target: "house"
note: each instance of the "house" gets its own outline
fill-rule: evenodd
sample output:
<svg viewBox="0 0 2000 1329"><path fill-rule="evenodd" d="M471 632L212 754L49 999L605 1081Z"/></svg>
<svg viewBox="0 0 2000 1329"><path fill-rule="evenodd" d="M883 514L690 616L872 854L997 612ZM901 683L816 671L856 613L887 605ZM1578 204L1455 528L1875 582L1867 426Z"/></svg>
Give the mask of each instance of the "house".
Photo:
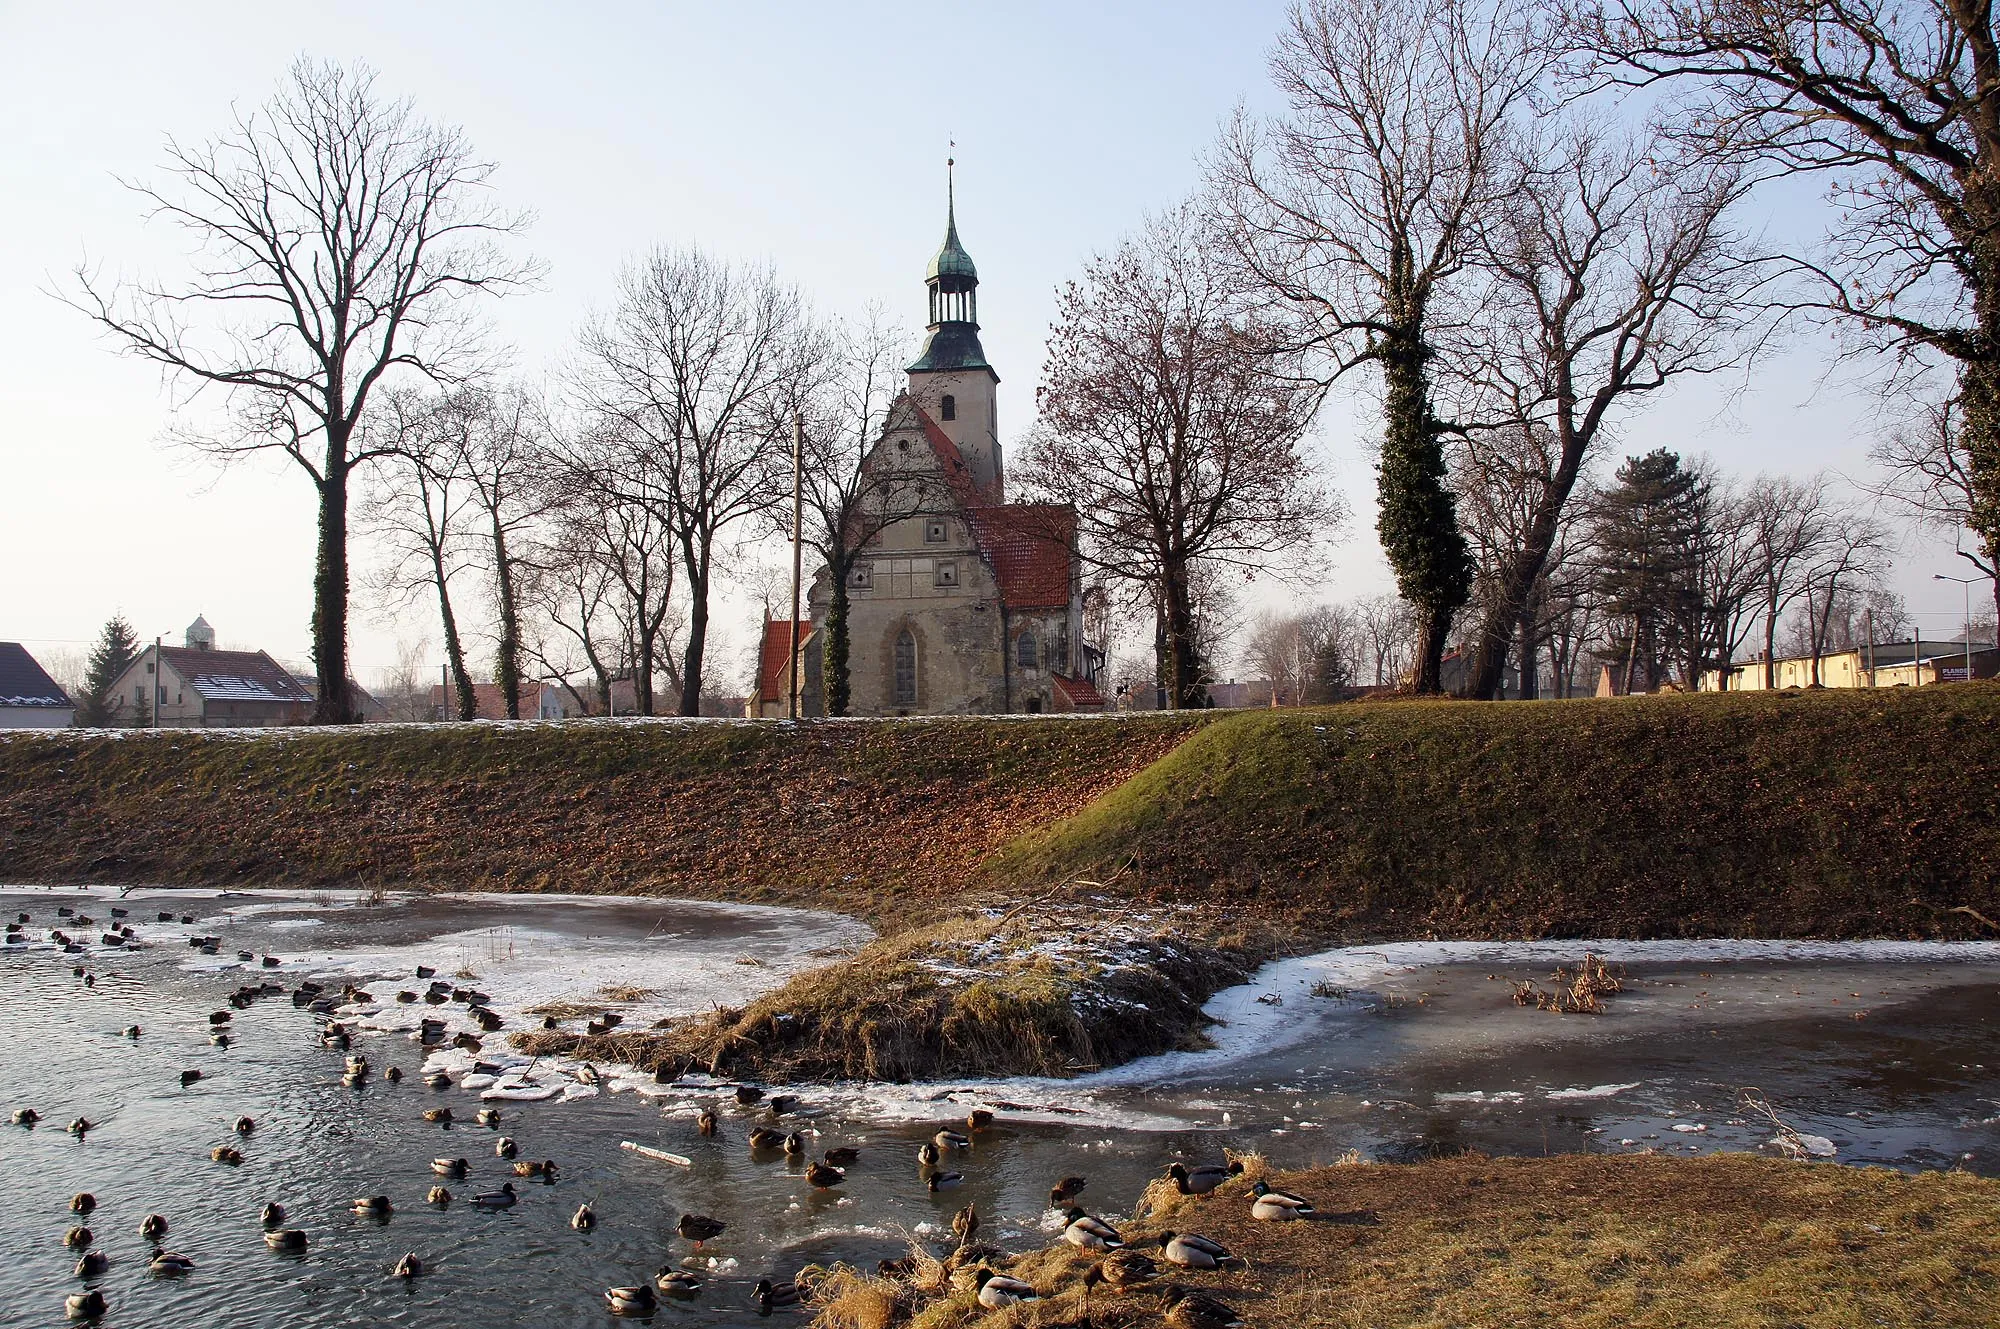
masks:
<svg viewBox="0 0 2000 1329"><path fill-rule="evenodd" d="M745 702L743 713L747 718L782 719L791 716L790 701L793 620L765 618L759 642L755 691ZM803 664L801 714L824 715L821 669L822 647L814 638L814 627L809 621L799 622L798 660Z"/></svg>
<svg viewBox="0 0 2000 1329"><path fill-rule="evenodd" d="M1779 689L1818 686L1829 688L1857 688L1911 686L2000 676L2000 648L1973 640L1969 645L1963 635L1946 640L1911 640L1859 645L1820 654L1816 673L1812 655L1786 657L1771 661L1771 686ZM1766 689L1766 664L1762 658L1703 673L1701 691L1753 691Z"/></svg>
<svg viewBox="0 0 2000 1329"><path fill-rule="evenodd" d="M264 651L216 650L214 630L199 615L186 631L183 647L147 646L113 684L112 696L131 701L134 724L162 727L260 727L308 724L314 704L313 693Z"/></svg>
<svg viewBox="0 0 2000 1329"><path fill-rule="evenodd" d="M356 719L365 723L376 723L389 721L392 717L387 706L351 677L348 681L349 697L354 707ZM316 675L293 670L292 677L307 693L316 705L319 693Z"/></svg>
<svg viewBox="0 0 2000 1329"><path fill-rule="evenodd" d="M21 644L0 641L0 728L47 728L66 727L74 723L75 703Z"/></svg>
<svg viewBox="0 0 2000 1329"><path fill-rule="evenodd" d="M522 680L519 691L519 717L524 720L558 720L603 714L595 680L580 680L567 685L559 679ZM505 695L498 683L474 682L475 719L502 720L507 718ZM433 683L429 690L429 713L434 720L455 720L458 716L456 689ZM638 715L636 684L629 677L612 680L611 698L614 715L623 716ZM678 698L655 692L653 714L671 714Z"/></svg>
<svg viewBox="0 0 2000 1329"><path fill-rule="evenodd" d="M1067 505L1008 503L997 423L997 373L987 361L977 333L977 270L956 233L954 201L948 196L946 236L926 275L930 315L927 339L862 466L871 483L865 492L848 575L849 714L867 716L1103 710L1097 675L1104 656L1084 640L1077 514ZM799 654L805 715L824 713L821 691L813 679L833 596L829 571L821 567L808 596L813 626ZM776 624L765 625L756 713L785 714L786 667L770 670L766 659ZM789 649L789 620L780 631Z"/></svg>

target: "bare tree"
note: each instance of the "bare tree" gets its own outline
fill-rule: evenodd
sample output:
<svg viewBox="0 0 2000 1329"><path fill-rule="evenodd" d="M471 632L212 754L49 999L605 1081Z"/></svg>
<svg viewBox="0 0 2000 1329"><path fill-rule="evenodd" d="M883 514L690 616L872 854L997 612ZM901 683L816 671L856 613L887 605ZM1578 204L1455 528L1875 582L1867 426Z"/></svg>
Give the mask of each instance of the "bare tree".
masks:
<svg viewBox="0 0 2000 1329"><path fill-rule="evenodd" d="M1275 704L1296 706L1327 703L1338 699L1358 678L1367 649L1359 617L1352 608L1327 604L1294 614L1264 613L1251 623L1243 654L1245 669L1271 681Z"/></svg>
<svg viewBox="0 0 2000 1329"><path fill-rule="evenodd" d="M1078 509L1087 558L1103 575L1143 586L1156 605L1172 705L1201 705L1203 669L1197 631L1198 569L1256 574L1280 558L1296 556L1339 518L1337 502L1314 486L1298 445L1320 396L1269 321L1240 312L1226 266L1192 206L1183 205L1148 221L1137 235L1087 265L1083 278L1063 288L1037 400L1040 418L1020 474L1029 489Z"/></svg>
<svg viewBox="0 0 2000 1329"><path fill-rule="evenodd" d="M801 365L803 314L798 296L767 269L731 266L695 250L661 249L625 266L615 309L584 335L578 382L593 412L619 426L604 436L624 448L623 459L606 469L602 482L622 499L650 505L671 531L679 550L689 622L681 678L680 713L699 715L717 543L740 522L762 513L778 500L769 483L772 451L785 447L789 431L775 432L772 400L809 367Z"/></svg>
<svg viewBox="0 0 2000 1329"><path fill-rule="evenodd" d="M1790 307L1833 319L1857 335L1858 349L1888 349L1910 372L1941 360L1955 367L1970 527L1986 567L2000 561L2000 242L2000 38L1993 6L1968 0L1582 0L1576 30L1609 78L1626 84L1663 85L1684 94L1677 109L1690 137L1775 173L1829 176L1839 217L1820 253L1792 257L1788 268L1803 284Z"/></svg>
<svg viewBox="0 0 2000 1329"><path fill-rule="evenodd" d="M2000 611L2000 563L1993 559L1973 528L1976 495L1969 456L1962 440L1963 417L1957 398L1919 402L1917 410L1877 444L1870 456L1884 472L1884 478L1869 491L1922 527L1952 534L1958 555L1990 580L1996 611ZM1974 548L1966 549L1966 535L1972 535Z"/></svg>
<svg viewBox="0 0 2000 1329"><path fill-rule="evenodd" d="M1748 500L1755 532L1756 566L1762 604L1764 687L1775 687L1776 638L1780 621L1791 605L1807 594L1814 566L1833 539L1835 523L1827 479L1822 475L1802 481L1761 477L1753 484Z"/></svg>
<svg viewBox="0 0 2000 1329"><path fill-rule="evenodd" d="M557 501L553 454L549 444L547 413L540 399L519 385L495 388L472 388L457 393L445 414L448 442L457 452L455 468L464 478L481 527L486 569L490 576L496 623L495 682L501 692L507 719L520 719L522 644L521 583L530 566L530 533Z"/></svg>
<svg viewBox="0 0 2000 1329"><path fill-rule="evenodd" d="M380 455L362 443L361 426L372 393L392 375L460 382L482 364L471 296L516 290L535 276L533 264L505 259L496 242L523 229L524 217L496 210L486 196L495 168L475 155L460 131L421 120L408 101L385 103L376 97L372 71L299 59L264 110L239 117L230 132L202 146L167 145L172 187L134 186L156 216L181 228L197 246L193 274L186 282L107 285L81 268L73 301L129 353L151 360L194 391L217 389L227 408L226 422L182 427L192 444L223 458L272 449L289 456L312 480L319 502L313 621L317 722L346 723L359 718L347 687L349 479Z"/></svg>
<svg viewBox="0 0 2000 1329"><path fill-rule="evenodd" d="M1850 507L1835 511L1817 557L1808 566L1803 582L1803 606L1807 619L1812 684L1821 684L1821 657L1826 651L1835 611L1843 597L1856 589L1880 586L1894 542L1889 531L1877 520Z"/></svg>
<svg viewBox="0 0 2000 1329"><path fill-rule="evenodd" d="M1368 0L1303 0L1293 10L1272 60L1273 75L1291 110L1288 117L1265 125L1240 114L1212 164L1240 260L1259 289L1301 324L1298 341L1318 355L1330 380L1364 365L1380 366L1385 427L1378 467L1378 532L1403 595L1421 614L1415 689L1438 692L1441 657L1453 617L1469 595L1473 567L1448 486L1432 378L1438 326L1450 322L1479 222L1517 188L1505 149L1510 123L1545 69L1545 46L1530 7L1521 0L1424 0L1395 5Z"/></svg>
<svg viewBox="0 0 2000 1329"><path fill-rule="evenodd" d="M1515 524L1503 549L1482 551L1489 582L1467 694L1488 700L1497 693L1513 638L1534 613L1530 600L1586 460L1605 433L1644 396L1685 375L1713 373L1738 362L1749 294L1759 278L1725 220L1742 191L1740 173L1702 161L1671 158L1663 131L1617 134L1597 123L1593 110L1526 130L1517 145L1519 190L1505 205L1482 215L1477 260L1492 277L1492 299L1453 365L1452 384L1472 409L1506 422L1496 430L1470 430L1463 438L1461 501L1480 509L1479 487L1495 484L1514 499Z"/></svg>
<svg viewBox="0 0 2000 1329"><path fill-rule="evenodd" d="M1420 628L1416 612L1408 602L1393 594L1381 594L1361 600L1356 607L1366 644L1375 687L1395 686L1412 666Z"/></svg>

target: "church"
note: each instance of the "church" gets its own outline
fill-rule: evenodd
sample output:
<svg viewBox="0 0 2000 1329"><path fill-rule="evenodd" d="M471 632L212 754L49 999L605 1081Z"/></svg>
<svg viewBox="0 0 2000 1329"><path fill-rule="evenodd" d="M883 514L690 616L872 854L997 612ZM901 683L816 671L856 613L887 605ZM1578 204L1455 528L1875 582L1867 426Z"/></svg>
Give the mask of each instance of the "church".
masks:
<svg viewBox="0 0 2000 1329"><path fill-rule="evenodd" d="M1084 638L1077 516L1068 505L1009 503L997 417L998 376L978 339L978 273L955 228L955 198L948 192L946 235L927 273L928 338L862 467L871 480L862 503L897 494L897 507L857 526L871 532L853 551L848 590L850 716L881 716L1071 712L1105 709L1098 683L1104 653ZM828 569L822 567L810 585L810 620L800 624L801 715L824 715L823 634L832 598ZM783 718L788 712L792 623L773 619L765 624L751 715Z"/></svg>

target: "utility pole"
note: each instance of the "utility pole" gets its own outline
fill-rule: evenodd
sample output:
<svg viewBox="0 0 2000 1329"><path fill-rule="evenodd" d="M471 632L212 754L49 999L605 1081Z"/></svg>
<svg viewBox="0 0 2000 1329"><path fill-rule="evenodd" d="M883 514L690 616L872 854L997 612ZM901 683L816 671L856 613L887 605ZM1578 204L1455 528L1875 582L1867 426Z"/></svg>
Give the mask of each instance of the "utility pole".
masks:
<svg viewBox="0 0 2000 1329"><path fill-rule="evenodd" d="M154 642L153 683L150 687L152 729L157 730L160 726L159 716L160 702L164 696L161 651L161 635L156 635Z"/></svg>
<svg viewBox="0 0 2000 1329"><path fill-rule="evenodd" d="M1866 641L1868 686L1871 690L1876 687L1876 679L1873 655L1873 640L1872 609L1864 609L1864 636Z"/></svg>
<svg viewBox="0 0 2000 1329"><path fill-rule="evenodd" d="M1973 679L1972 662L1972 651L1970 629L1970 588L1974 581L1979 579L1959 577L1946 574L1933 574L1933 580L1947 580L1959 582L1964 592L1964 616L1962 620L1963 657L1964 661L1965 681L1969 682Z"/></svg>
<svg viewBox="0 0 2000 1329"><path fill-rule="evenodd" d="M801 583L802 573L802 462L803 440L802 412L794 411L793 448L794 490L793 496L791 610L788 661L788 719L800 719L801 699L801 684L799 664Z"/></svg>

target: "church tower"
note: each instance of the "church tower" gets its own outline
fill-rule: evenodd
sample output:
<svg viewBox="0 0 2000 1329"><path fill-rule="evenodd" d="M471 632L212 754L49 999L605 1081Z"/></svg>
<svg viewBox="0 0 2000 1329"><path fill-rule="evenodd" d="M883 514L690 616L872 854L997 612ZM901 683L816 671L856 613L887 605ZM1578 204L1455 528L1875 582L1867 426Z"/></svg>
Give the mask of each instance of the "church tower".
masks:
<svg viewBox="0 0 2000 1329"><path fill-rule="evenodd" d="M947 233L926 274L929 303L928 339L922 356L908 368L910 396L934 419L959 449L976 485L989 502L1004 502L1004 471L997 429L997 374L988 363L978 337L976 267L959 240L955 223L955 162L948 161Z"/></svg>

